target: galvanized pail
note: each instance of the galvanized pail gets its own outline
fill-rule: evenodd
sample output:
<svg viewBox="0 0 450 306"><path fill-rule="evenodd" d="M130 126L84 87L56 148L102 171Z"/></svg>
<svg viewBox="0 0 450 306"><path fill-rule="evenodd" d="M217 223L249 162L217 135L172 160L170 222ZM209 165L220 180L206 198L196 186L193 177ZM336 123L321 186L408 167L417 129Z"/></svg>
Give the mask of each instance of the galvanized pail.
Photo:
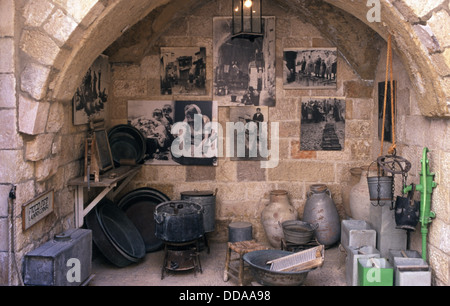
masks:
<svg viewBox="0 0 450 306"><path fill-rule="evenodd" d="M372 201L378 201L376 200L384 201L388 201L392 200L392 188L393 176L375 176L373 177L367 177L370 199Z"/></svg>
<svg viewBox="0 0 450 306"><path fill-rule="evenodd" d="M213 232L215 229L215 218L216 196L217 190L213 192L208 190L204 191L192 190L194 191L187 191L181 192L181 200L193 202L198 204L202 206L204 211L203 221L204 223L204 230L207 234L207 232Z"/></svg>

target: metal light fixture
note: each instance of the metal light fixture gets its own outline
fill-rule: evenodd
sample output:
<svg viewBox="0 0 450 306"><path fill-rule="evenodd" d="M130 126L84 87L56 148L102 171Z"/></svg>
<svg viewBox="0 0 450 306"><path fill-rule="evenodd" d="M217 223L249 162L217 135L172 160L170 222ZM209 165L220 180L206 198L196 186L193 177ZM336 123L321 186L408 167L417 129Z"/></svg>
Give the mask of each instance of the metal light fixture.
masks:
<svg viewBox="0 0 450 306"><path fill-rule="evenodd" d="M244 38L248 39L253 40L257 37L263 36L262 17L262 0L232 0L232 38Z"/></svg>

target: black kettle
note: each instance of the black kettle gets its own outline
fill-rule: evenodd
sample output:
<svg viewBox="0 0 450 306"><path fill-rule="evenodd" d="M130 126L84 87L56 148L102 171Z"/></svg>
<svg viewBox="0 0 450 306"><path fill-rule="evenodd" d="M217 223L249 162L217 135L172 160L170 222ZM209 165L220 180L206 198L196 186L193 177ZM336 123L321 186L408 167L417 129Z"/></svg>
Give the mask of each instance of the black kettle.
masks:
<svg viewBox="0 0 450 306"><path fill-rule="evenodd" d="M408 193L407 197L403 197L397 196L395 206L395 216L396 228L408 230L415 231L415 228L419 221L420 209L420 201L414 201L415 186L416 185L412 184L412 189Z"/></svg>

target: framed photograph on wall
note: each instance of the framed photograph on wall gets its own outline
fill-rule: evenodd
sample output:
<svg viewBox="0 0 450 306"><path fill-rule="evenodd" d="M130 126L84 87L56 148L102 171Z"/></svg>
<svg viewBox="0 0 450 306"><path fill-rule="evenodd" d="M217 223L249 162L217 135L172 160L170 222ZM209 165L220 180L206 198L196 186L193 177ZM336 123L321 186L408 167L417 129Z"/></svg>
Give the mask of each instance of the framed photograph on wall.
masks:
<svg viewBox="0 0 450 306"><path fill-rule="evenodd" d="M217 122L218 112L217 104L213 101L183 101L161 100L130 100L128 103L128 123L138 129L143 135L146 140L146 155L144 164L165 165L206 165L217 166L217 151L218 145L217 134L213 127L209 122Z"/></svg>
<svg viewBox="0 0 450 306"><path fill-rule="evenodd" d="M337 48L287 48L283 50L283 85L284 89L329 89L336 88L337 84Z"/></svg>
<svg viewBox="0 0 450 306"><path fill-rule="evenodd" d="M81 125L86 124L90 121L105 119L110 83L110 66L108 56L100 55L94 62L88 70L83 78L72 99L73 109L73 125Z"/></svg>
<svg viewBox="0 0 450 306"><path fill-rule="evenodd" d="M393 109L394 113L394 119L396 112L396 81L393 81L393 91L394 101L395 102L391 103L391 85L390 80L387 85L387 90L386 105L384 127L384 141L391 142L393 138L392 135L393 130L392 121L392 104L394 107ZM385 87L386 82L379 82L378 85L378 136L381 141L382 136L383 116L384 103Z"/></svg>
<svg viewBox="0 0 450 306"><path fill-rule="evenodd" d="M344 149L345 135L345 99L342 97L303 97L301 104L301 117L300 150L313 151L339 151Z"/></svg>
<svg viewBox="0 0 450 306"><path fill-rule="evenodd" d="M144 162L146 164L171 165L176 165L177 163L172 160L170 152L170 146L173 140L173 137L171 131L174 121L174 102L170 100L132 100L128 102L128 123L138 129L142 134L146 140L146 156Z"/></svg>
<svg viewBox="0 0 450 306"><path fill-rule="evenodd" d="M263 27L264 35L253 40L240 38L236 38L232 39L232 17L213 17L213 65L214 69L213 82L213 99L217 101L219 106L235 106L242 105L265 106L275 106L276 87L275 83L275 17L263 17Z"/></svg>
<svg viewBox="0 0 450 306"><path fill-rule="evenodd" d="M161 74L160 78L161 82L161 95L206 95L206 47L164 47L160 49L161 62Z"/></svg>
<svg viewBox="0 0 450 306"><path fill-rule="evenodd" d="M219 141L220 137L218 129L218 106L216 101L203 101L181 100L175 102L175 125L172 131L175 138L172 148L172 157L174 161L182 165L194 165L217 166L217 162L219 146Z"/></svg>
<svg viewBox="0 0 450 306"><path fill-rule="evenodd" d="M232 146L227 142L227 148L233 148L232 155L230 156L230 160L238 161L243 160L255 160L259 161L264 160L268 160L268 156L261 154L261 149L260 144L264 149L268 149L268 133L267 131L268 125L264 126L260 123L268 123L268 115L269 111L267 106L246 106L242 107L230 107L230 121L234 123L233 135L227 135L228 142L233 142Z"/></svg>

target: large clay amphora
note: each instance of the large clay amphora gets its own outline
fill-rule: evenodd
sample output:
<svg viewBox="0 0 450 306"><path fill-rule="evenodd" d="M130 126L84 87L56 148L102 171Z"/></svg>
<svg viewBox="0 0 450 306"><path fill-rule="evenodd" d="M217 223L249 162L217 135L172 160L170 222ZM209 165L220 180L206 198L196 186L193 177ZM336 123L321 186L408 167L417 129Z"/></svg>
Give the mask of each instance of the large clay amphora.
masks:
<svg viewBox="0 0 450 306"><path fill-rule="evenodd" d="M334 201L332 200L331 193L325 184L315 184L310 186L310 190L307 194L307 199L303 214L303 221L306 222L319 225L315 232L315 236L318 242L326 246L331 246L340 240L341 227L340 220Z"/></svg>
<svg viewBox="0 0 450 306"><path fill-rule="evenodd" d="M281 248L281 241L284 236L282 225L283 222L289 220L298 220L298 212L291 204L288 197L288 192L285 190L272 190L270 193L270 201L263 210L261 216L261 220L264 230L269 242L273 247L277 248Z"/></svg>
<svg viewBox="0 0 450 306"><path fill-rule="evenodd" d="M361 166L361 172L360 181L352 187L350 191L349 200L349 204L352 218L356 220L362 220L368 222L370 221L370 208L371 204L367 179L368 174L369 176L376 175L377 171L377 167L373 165L371 166Z"/></svg>

